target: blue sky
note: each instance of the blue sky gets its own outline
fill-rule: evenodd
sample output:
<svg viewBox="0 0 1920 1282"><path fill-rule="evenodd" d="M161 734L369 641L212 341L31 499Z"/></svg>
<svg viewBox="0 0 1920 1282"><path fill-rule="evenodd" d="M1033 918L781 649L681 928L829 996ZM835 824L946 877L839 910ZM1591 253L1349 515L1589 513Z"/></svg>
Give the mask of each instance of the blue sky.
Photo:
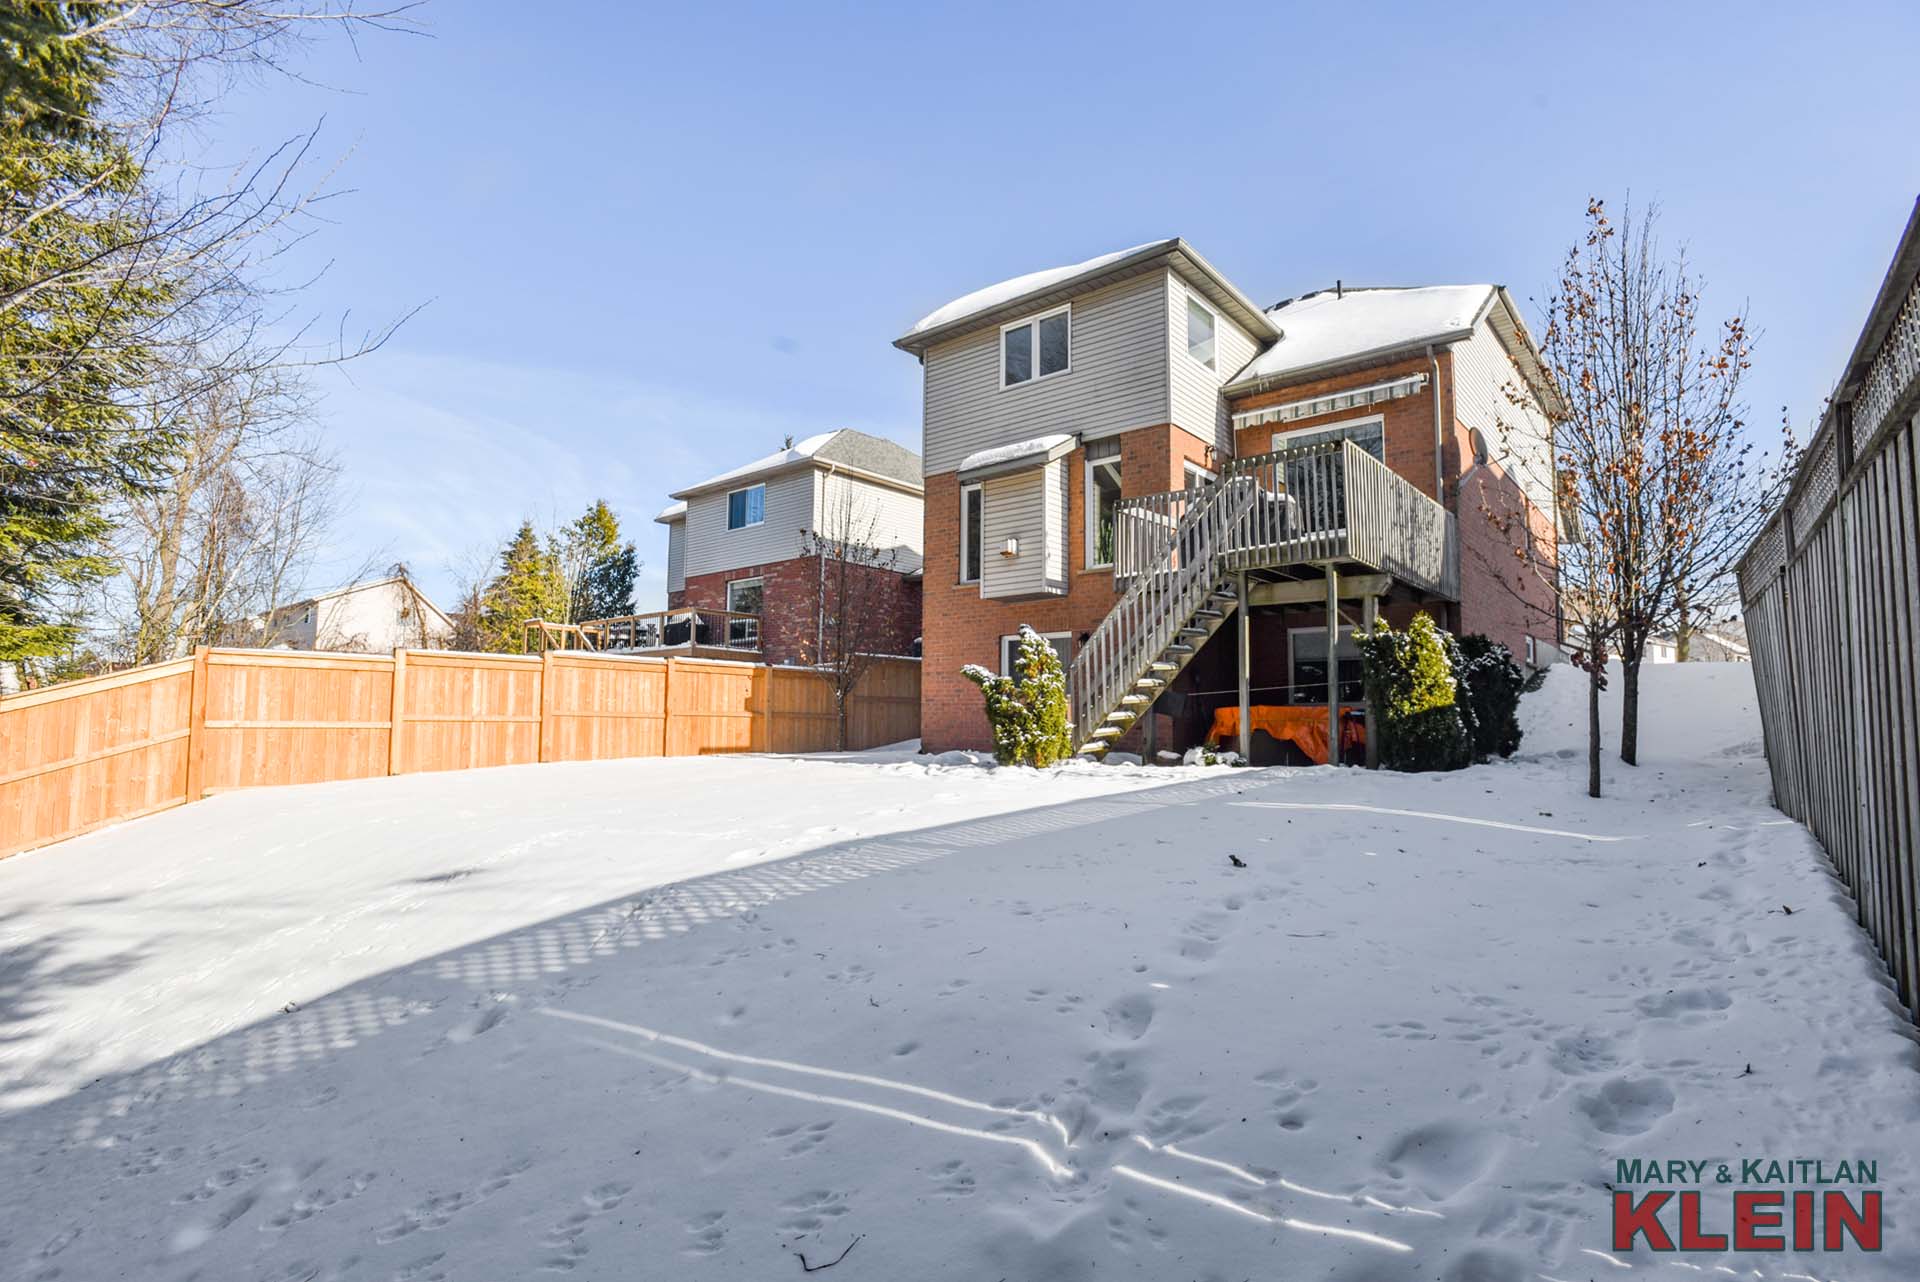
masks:
<svg viewBox="0 0 1920 1282"><path fill-rule="evenodd" d="M1747 302L1758 330L1751 407L1769 437L1781 406L1808 423L1847 355L1920 184L1920 99L1910 91L1920 6L1856 3L1844 18L1798 5L993 5L530 5L512 0L436 0L423 13L431 36L321 40L299 64L313 85L268 79L238 89L207 133L208 158L243 159L325 118L317 151L341 163L326 219L286 266L287 279L326 264L297 307L324 327L373 325L427 304L382 352L319 378L325 424L346 465L351 511L316 578L405 558L437 594L525 517L552 522L604 495L641 546L641 608L663 605L664 537L652 520L669 491L816 431L848 425L918 446L919 367L889 342L938 303L994 280L1163 236L1182 235L1263 304L1332 283L1500 282L1535 313L1591 194L1660 202L1666 239L1687 245L1718 311Z"/></svg>

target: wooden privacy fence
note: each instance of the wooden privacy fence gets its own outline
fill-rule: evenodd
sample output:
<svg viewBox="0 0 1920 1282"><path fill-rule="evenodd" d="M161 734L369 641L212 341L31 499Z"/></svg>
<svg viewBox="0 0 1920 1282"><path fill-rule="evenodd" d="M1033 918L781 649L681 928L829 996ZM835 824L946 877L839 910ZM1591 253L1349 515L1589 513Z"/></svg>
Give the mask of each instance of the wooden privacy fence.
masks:
<svg viewBox="0 0 1920 1282"><path fill-rule="evenodd" d="M829 681L814 671L724 661L551 652L537 657L401 650L389 656L205 648L190 659L65 684L0 700L0 857L228 789L541 762L725 753L821 751L837 745L837 723ZM892 658L875 661L854 693L849 720L849 745L858 749L913 738L919 734L919 661Z"/></svg>
<svg viewBox="0 0 1920 1282"><path fill-rule="evenodd" d="M1909 1013L1920 1019L1920 739L1920 540L1920 440L1916 440L1915 409L1920 403L1920 209L1918 205L1847 372L1791 483L1786 501L1745 554L1738 571L1776 806L1812 829L1856 899L1860 920L1877 942Z"/></svg>

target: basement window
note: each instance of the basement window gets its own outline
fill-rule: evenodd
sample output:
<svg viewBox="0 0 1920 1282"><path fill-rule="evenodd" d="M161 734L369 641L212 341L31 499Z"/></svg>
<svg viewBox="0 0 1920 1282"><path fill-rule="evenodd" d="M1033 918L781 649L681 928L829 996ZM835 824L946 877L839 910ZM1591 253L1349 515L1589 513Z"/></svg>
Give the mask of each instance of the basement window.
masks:
<svg viewBox="0 0 1920 1282"><path fill-rule="evenodd" d="M1064 670L1070 668L1071 648L1071 632L1043 633L1043 638L1054 651ZM1000 637L1000 675L1013 676L1014 660L1020 639L1018 634Z"/></svg>
<svg viewBox="0 0 1920 1282"><path fill-rule="evenodd" d="M1069 306L1002 327L1002 389L1068 371L1070 367L1071 317Z"/></svg>
<svg viewBox="0 0 1920 1282"><path fill-rule="evenodd" d="M1298 704L1325 705L1327 701L1327 653L1326 630L1322 628L1289 630L1291 674L1290 702ZM1343 703L1358 703L1364 699L1361 656L1351 626L1341 626L1337 651L1339 699Z"/></svg>

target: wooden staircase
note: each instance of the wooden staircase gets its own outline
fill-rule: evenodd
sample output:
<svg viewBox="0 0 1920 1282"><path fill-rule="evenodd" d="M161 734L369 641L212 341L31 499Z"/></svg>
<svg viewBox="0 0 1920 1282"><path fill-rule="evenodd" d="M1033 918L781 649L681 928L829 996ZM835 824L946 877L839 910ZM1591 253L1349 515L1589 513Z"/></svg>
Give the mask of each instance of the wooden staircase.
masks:
<svg viewBox="0 0 1920 1282"><path fill-rule="evenodd" d="M1245 545L1249 523L1261 496L1256 479L1238 475L1189 495L1182 514L1155 535L1122 597L1076 654L1068 674L1076 752L1094 759L1102 756L1145 714L1178 673L1227 621L1237 605L1225 560L1229 551Z"/></svg>

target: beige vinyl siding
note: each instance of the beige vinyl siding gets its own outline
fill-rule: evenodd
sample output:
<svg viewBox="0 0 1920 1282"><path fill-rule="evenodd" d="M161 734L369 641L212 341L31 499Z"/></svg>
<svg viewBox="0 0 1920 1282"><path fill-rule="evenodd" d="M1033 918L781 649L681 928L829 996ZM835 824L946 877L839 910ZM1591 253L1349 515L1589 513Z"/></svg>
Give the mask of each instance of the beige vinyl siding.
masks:
<svg viewBox="0 0 1920 1282"><path fill-rule="evenodd" d="M1066 461L1056 460L1045 465L982 481L982 557L981 596L996 598L1057 594L1065 592L1066 539ZM1018 539L1018 554L1012 558L1002 554L1008 538Z"/></svg>
<svg viewBox="0 0 1920 1282"><path fill-rule="evenodd" d="M1226 402L1218 389L1250 362L1259 350L1259 344L1239 326L1174 273L1167 274L1167 358L1170 375L1170 421L1200 439L1211 442L1228 457L1233 453L1234 435ZM1196 297L1216 316L1216 368L1210 369L1188 355L1188 296Z"/></svg>
<svg viewBox="0 0 1920 1282"><path fill-rule="evenodd" d="M819 507L814 528L829 536L835 535L843 511L851 504L854 537L895 554L891 567L905 573L921 568L923 541L923 504L920 496L839 474L820 472Z"/></svg>
<svg viewBox="0 0 1920 1282"><path fill-rule="evenodd" d="M1072 300L1070 371L1002 389L998 323L931 348L925 355L922 454L927 475L956 470L967 454L1050 433L1078 433L1085 439L1168 421L1167 307L1168 271L1158 270L1091 291Z"/></svg>
<svg viewBox="0 0 1920 1282"><path fill-rule="evenodd" d="M1551 517L1554 510L1553 471L1550 425L1493 328L1483 319L1470 339L1452 346L1457 419L1468 428L1479 428L1486 434L1493 459L1512 475L1534 505ZM1525 391L1525 404L1516 406L1509 398L1508 389Z"/></svg>
<svg viewBox="0 0 1920 1282"><path fill-rule="evenodd" d="M685 529L685 519L671 523L668 527L667 586L669 591L679 591L685 589L685 556L686 546Z"/></svg>
<svg viewBox="0 0 1920 1282"><path fill-rule="evenodd" d="M805 468L766 478L765 520L760 524L737 530L727 529L727 490L693 495L683 522L686 533L684 576L691 577L789 559L801 554L803 531L811 529L815 513L814 470Z"/></svg>

